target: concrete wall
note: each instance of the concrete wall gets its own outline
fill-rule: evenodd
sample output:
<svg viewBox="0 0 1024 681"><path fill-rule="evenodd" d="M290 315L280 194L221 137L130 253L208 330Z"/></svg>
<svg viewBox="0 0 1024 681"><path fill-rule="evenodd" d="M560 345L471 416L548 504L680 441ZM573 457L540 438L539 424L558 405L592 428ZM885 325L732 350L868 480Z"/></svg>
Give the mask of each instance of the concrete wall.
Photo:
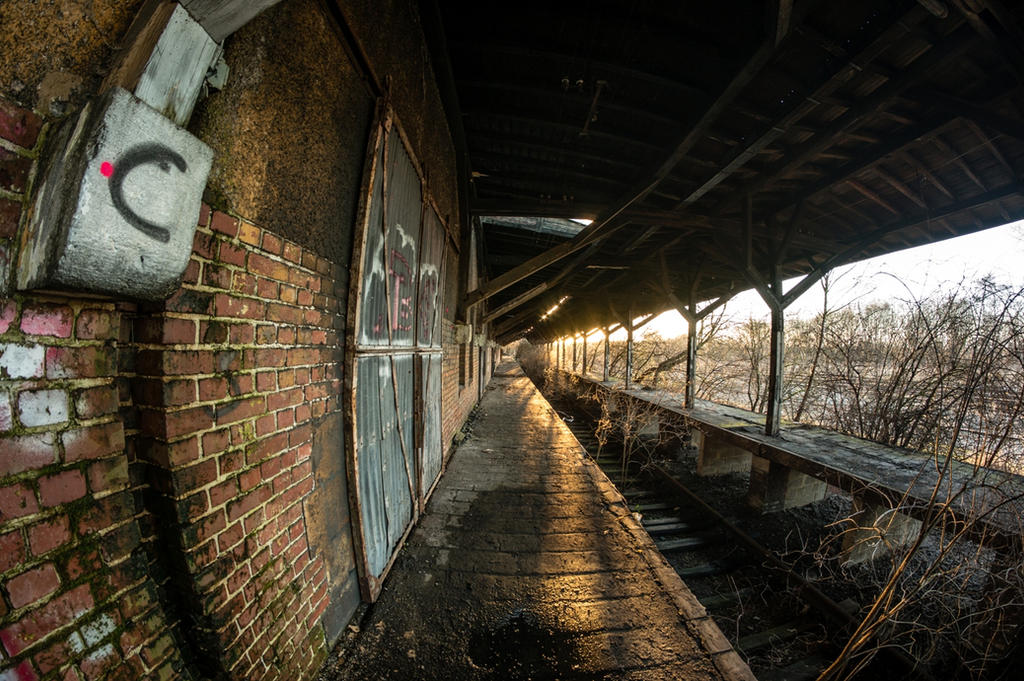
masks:
<svg viewBox="0 0 1024 681"><path fill-rule="evenodd" d="M216 152L183 284L163 303L10 290L14 240L20 236L45 135L95 93L139 3L102 0L43 3L15 0L0 4L0 450L0 679L61 679L154 678L304 679L312 676L359 602L349 517L341 400L349 261L373 99L347 53L364 49L379 82L391 81L391 102L428 179L428 188L450 228L450 247L459 243L454 153L412 0L341 3L360 45L344 46L317 0L286 0L227 39L224 53L232 72L225 90L202 101L187 128ZM443 432L448 443L477 400L481 367L478 347L465 347L473 378L460 385L453 322L457 254L448 253L444 318Z"/></svg>

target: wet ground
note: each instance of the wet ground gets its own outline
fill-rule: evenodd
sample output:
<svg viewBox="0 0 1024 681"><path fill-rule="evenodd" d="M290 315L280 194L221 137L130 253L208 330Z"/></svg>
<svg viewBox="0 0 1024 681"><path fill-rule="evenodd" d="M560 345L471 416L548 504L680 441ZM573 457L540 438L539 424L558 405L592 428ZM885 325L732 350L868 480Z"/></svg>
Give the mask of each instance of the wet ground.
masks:
<svg viewBox="0 0 1024 681"><path fill-rule="evenodd" d="M704 610L659 553L600 470L586 459L573 436L515 364L500 366L480 406L473 434L459 446L421 521L403 549L379 599L324 670L321 681L401 679L581 681L615 679L696 681L753 678Z"/></svg>

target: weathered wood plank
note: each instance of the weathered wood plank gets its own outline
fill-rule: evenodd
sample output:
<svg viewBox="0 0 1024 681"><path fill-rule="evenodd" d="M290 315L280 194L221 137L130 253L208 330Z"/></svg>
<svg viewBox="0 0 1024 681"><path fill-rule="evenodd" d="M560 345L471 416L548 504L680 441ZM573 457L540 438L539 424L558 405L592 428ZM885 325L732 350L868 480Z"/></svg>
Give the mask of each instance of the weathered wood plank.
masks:
<svg viewBox="0 0 1024 681"><path fill-rule="evenodd" d="M215 40L219 42L240 28L264 10L276 4L281 0L181 0L181 3Z"/></svg>

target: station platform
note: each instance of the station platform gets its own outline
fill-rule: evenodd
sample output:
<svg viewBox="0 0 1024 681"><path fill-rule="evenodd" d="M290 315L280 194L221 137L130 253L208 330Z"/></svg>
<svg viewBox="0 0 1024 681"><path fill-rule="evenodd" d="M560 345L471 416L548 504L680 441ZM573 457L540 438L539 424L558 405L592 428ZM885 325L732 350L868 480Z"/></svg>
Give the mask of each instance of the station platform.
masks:
<svg viewBox="0 0 1024 681"><path fill-rule="evenodd" d="M588 459L573 435L517 365L500 365L480 405L471 435L458 447L421 520L403 548L379 598L348 645L327 666L321 680L394 679L581 681L594 680L751 681L754 676L676 573L671 569L604 474Z"/></svg>

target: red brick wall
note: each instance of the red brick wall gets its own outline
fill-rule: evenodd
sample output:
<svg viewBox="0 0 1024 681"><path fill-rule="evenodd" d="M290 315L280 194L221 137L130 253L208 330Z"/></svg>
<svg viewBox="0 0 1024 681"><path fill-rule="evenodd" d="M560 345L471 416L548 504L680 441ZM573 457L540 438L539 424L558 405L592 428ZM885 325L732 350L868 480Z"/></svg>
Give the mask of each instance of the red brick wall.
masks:
<svg viewBox="0 0 1024 681"><path fill-rule="evenodd" d="M118 385L121 312L114 304L42 295L19 295L0 299L0 590L0 679L180 678L183 662L172 619L162 606L158 584L152 579L145 544L151 521L136 500L146 486L131 475L132 453L125 437L124 414L130 413L130 403ZM6 284L6 257L20 217L22 198L37 150L41 121L33 114L0 100L0 277Z"/></svg>
<svg viewBox="0 0 1024 681"><path fill-rule="evenodd" d="M136 397L140 412L140 456L151 463L161 516L178 524L167 532L184 559L171 580L190 600L188 633L199 652L199 668L227 669L235 679L301 679L317 669L327 650L319 619L327 605L327 576L323 557L311 558L302 504L314 486L311 459L315 425L325 414L338 412L341 370L339 301L332 282L342 280L336 267L313 253L243 221L204 209L182 288L158 309L135 319L135 337L138 344Z"/></svg>

